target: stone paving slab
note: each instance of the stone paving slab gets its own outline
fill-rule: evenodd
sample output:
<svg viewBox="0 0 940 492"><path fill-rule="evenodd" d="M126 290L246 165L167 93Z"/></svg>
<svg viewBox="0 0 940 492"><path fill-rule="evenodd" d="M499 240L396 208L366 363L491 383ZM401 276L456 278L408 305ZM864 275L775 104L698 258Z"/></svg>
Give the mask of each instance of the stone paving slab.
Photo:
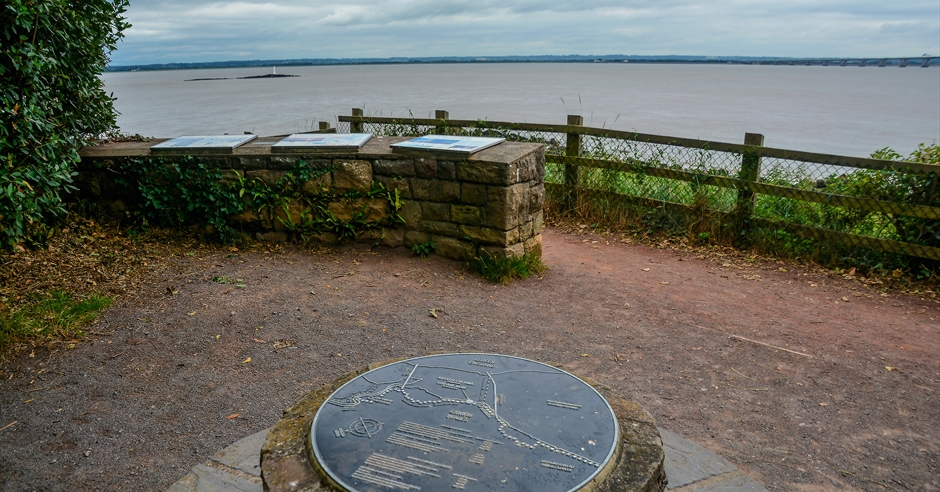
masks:
<svg viewBox="0 0 940 492"><path fill-rule="evenodd" d="M668 481L667 490L679 492L766 492L765 488L756 481L742 473L731 463L705 448L670 431L659 428L665 456L665 468Z"/></svg>
<svg viewBox="0 0 940 492"><path fill-rule="evenodd" d="M667 490L675 492L764 492L768 491L761 484L741 472L729 462L707 449L672 432L660 428L665 456L665 468L668 481ZM243 439L220 451L205 463L195 466L188 475L171 486L166 492L262 492L263 488L260 476L260 449L270 429L266 429Z"/></svg>

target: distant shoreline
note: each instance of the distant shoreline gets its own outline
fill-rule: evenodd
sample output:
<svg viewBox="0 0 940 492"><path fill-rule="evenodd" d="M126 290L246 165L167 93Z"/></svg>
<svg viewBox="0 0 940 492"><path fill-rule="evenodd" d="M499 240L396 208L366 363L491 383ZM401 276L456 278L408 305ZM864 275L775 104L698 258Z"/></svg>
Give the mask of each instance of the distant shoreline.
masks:
<svg viewBox="0 0 940 492"><path fill-rule="evenodd" d="M886 67L897 67L905 60L911 60L907 66L913 68L920 65L925 56L852 58L838 57L820 58L741 57L671 56L651 56L617 55L589 56L572 55L570 56L546 56L456 57L402 58L300 59L268 60L234 60L230 61L128 65L107 66L106 72L153 71L211 69L245 68L277 66L286 67L364 65L450 64L519 63L622 63L645 64L696 64L771 65L822 66L824 59L832 62L827 66L845 66L858 67L867 61L867 67L878 67L878 63L883 60ZM940 57L927 56L930 67L940 67Z"/></svg>

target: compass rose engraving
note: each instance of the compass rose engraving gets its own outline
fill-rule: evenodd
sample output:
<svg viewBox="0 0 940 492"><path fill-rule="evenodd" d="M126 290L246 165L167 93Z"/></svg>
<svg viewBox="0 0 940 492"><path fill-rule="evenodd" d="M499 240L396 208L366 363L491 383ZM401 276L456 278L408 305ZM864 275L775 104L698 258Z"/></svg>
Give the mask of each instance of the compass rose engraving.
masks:
<svg viewBox="0 0 940 492"><path fill-rule="evenodd" d="M382 427L382 422L374 419L364 418L356 418L347 428L340 428L333 431L336 438L343 438L348 434L357 437L365 437L370 438L380 432Z"/></svg>

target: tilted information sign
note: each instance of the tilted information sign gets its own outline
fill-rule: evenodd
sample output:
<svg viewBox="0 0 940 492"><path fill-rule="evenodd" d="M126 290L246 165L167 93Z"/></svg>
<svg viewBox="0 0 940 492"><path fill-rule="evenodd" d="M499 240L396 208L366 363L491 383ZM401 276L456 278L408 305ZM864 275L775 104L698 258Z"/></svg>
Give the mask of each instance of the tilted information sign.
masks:
<svg viewBox="0 0 940 492"><path fill-rule="evenodd" d="M272 152L304 150L357 150L372 138L373 134L369 133L355 133L353 134L293 134L272 145Z"/></svg>
<svg viewBox="0 0 940 492"><path fill-rule="evenodd" d="M383 490L418 491L444 490L560 492L576 491L599 475L614 455L619 437L616 416L605 398L586 382L558 368L527 359L493 354L444 354L415 358L386 365L363 374L343 385L323 403L312 422L310 440L317 466L345 490L361 492Z"/></svg>
<svg viewBox="0 0 940 492"><path fill-rule="evenodd" d="M238 147L257 138L257 135L204 135L202 136L183 136L174 138L151 147L151 151L155 153L184 153L188 151L206 151L231 152Z"/></svg>
<svg viewBox="0 0 940 492"><path fill-rule="evenodd" d="M482 150L499 144L505 141L505 138L480 137L450 136L434 135L427 135L399 143L391 144L392 149L440 151L460 153L463 154L472 154Z"/></svg>

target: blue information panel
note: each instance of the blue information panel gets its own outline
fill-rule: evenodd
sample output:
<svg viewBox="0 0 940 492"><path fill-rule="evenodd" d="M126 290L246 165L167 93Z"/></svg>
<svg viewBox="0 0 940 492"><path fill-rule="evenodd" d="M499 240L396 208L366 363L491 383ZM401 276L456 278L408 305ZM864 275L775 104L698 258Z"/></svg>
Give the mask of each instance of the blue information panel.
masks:
<svg viewBox="0 0 940 492"><path fill-rule="evenodd" d="M163 151L167 150L171 151L188 150L231 150L255 139L257 135L205 135L201 136L181 136L150 147L154 151Z"/></svg>
<svg viewBox="0 0 940 492"><path fill-rule="evenodd" d="M356 133L354 134L293 134L272 145L272 151L277 151L285 149L295 149L354 150L358 149L372 138L372 133Z"/></svg>
<svg viewBox="0 0 940 492"><path fill-rule="evenodd" d="M447 354L415 358L390 364L364 374L343 385L320 407L311 427L311 441L317 463L337 483L349 491L412 490L447 490L561 492L577 490L597 475L613 457L618 439L617 420L609 404L594 388L567 372L545 364L521 358L489 354Z"/></svg>
<svg viewBox="0 0 940 492"><path fill-rule="evenodd" d="M477 137L451 136L434 135L427 135L403 142L391 144L391 148L453 152L465 154L471 154L496 145L505 141L505 138Z"/></svg>

